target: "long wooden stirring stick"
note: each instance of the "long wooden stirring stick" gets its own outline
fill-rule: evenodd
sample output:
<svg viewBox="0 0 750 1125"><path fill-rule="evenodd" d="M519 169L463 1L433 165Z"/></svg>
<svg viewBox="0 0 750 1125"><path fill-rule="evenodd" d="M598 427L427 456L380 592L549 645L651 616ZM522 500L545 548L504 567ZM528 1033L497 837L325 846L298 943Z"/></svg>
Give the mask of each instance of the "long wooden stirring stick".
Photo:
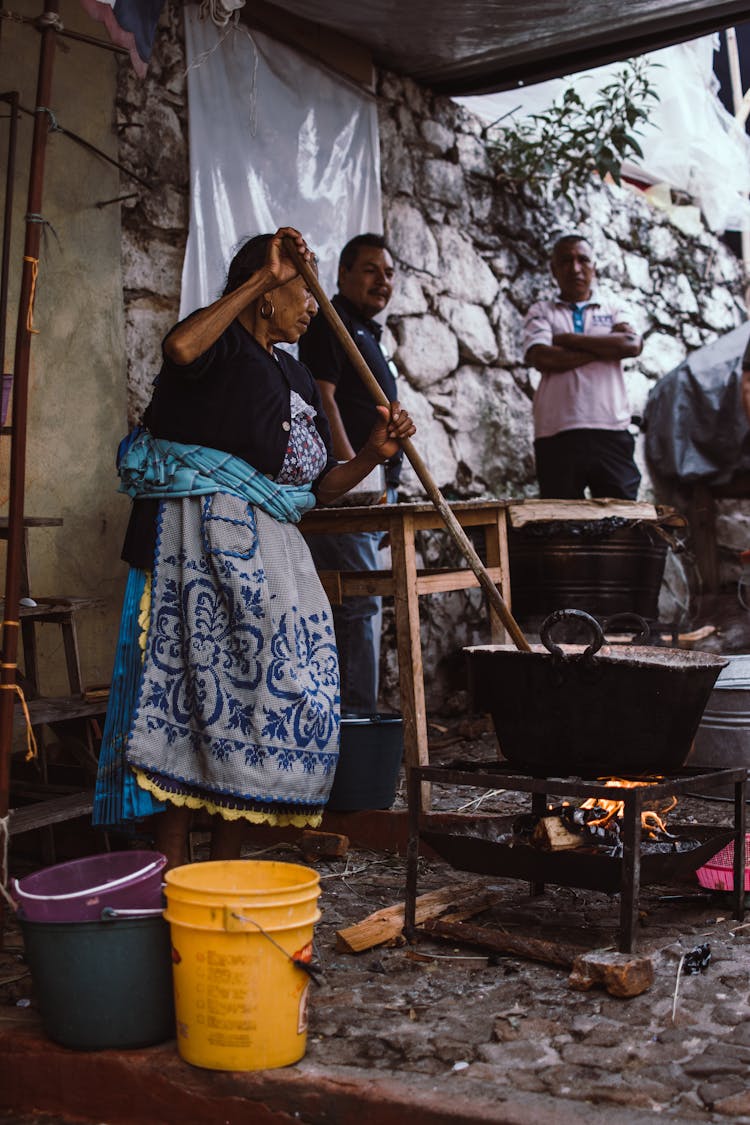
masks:
<svg viewBox="0 0 750 1125"><path fill-rule="evenodd" d="M441 493L425 464L410 439L404 439L401 444L405 454L433 504L441 516L448 531L464 556L493 608L519 650L530 651L530 646L471 542ZM295 264L353 365L377 404L389 406L388 400L332 304L325 294L311 265L301 257L293 241L286 236L283 247Z"/></svg>

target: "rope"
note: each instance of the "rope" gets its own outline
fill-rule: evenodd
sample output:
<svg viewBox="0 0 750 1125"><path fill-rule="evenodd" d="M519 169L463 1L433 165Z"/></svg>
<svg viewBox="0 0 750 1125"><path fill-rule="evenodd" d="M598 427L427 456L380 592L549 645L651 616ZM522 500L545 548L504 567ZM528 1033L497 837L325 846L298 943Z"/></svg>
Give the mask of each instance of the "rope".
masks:
<svg viewBox="0 0 750 1125"><path fill-rule="evenodd" d="M64 25L58 13L52 12L42 12L35 23L41 28L51 27L58 32L64 31Z"/></svg>
<svg viewBox="0 0 750 1125"><path fill-rule="evenodd" d="M8 868L8 856L10 832L10 814L5 814L7 815L0 819L0 862L2 866L0 873L0 893L15 914L17 908L16 904L10 896L6 887Z"/></svg>
<svg viewBox="0 0 750 1125"><path fill-rule="evenodd" d="M53 111L48 107L39 105L35 108L34 113L46 113L50 119L49 131L52 132L59 131L63 131L57 120Z"/></svg>
<svg viewBox="0 0 750 1125"><path fill-rule="evenodd" d="M239 9L244 7L245 0L201 0L200 9L200 18L205 19L207 15L218 27L226 27L231 21L236 25L239 20Z"/></svg>
<svg viewBox="0 0 750 1125"><path fill-rule="evenodd" d="M26 725L27 752L25 761L29 761L38 757L38 748L30 716L26 699L22 689L18 683L12 684L0 684L0 690L9 690L15 692L20 699ZM0 663L0 669L17 669L17 665L13 663ZM18 623L12 622L4 622L5 625Z"/></svg>
<svg viewBox="0 0 750 1125"><path fill-rule="evenodd" d="M253 69L250 81L249 118L250 134L255 137L257 130L257 75L259 60L259 53L254 39L248 28L240 23L239 9L244 6L246 0L200 0L199 17L202 21L209 17L218 28L224 29L214 46L200 53L185 70L185 76L193 69L200 67L223 43L231 31L240 30L247 36L253 49Z"/></svg>
<svg viewBox="0 0 750 1125"><path fill-rule="evenodd" d="M39 269L39 260L24 254L24 261L31 263L32 280L26 319L26 325L27 331L31 334L39 334L39 331L33 327L33 317L36 288ZM40 221L35 218L27 216L28 221Z"/></svg>

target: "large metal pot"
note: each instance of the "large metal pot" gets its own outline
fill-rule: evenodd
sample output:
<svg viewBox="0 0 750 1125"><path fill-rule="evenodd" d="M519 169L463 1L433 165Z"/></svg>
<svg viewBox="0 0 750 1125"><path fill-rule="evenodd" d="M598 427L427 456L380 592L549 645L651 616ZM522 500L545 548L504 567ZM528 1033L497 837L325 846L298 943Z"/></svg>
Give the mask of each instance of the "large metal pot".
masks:
<svg viewBox="0 0 750 1125"><path fill-rule="evenodd" d="M579 610L561 610L546 619L539 634L542 642L527 653L507 645L467 647L470 689L476 710L491 712L502 755L515 767L537 776L599 776L670 773L683 766L706 704L721 669L729 663L725 657L696 651L632 646L602 647L604 638L598 621ZM586 623L593 637L591 645L556 645L549 636L556 623L572 618Z"/></svg>

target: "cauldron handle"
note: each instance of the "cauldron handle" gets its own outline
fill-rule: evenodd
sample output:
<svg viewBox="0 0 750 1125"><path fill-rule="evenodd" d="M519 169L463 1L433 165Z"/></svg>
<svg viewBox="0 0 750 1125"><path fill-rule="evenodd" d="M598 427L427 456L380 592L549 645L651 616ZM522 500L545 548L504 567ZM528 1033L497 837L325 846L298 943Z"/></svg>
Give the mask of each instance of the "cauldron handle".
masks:
<svg viewBox="0 0 750 1125"><path fill-rule="evenodd" d="M550 614L543 622L540 629L540 640L556 661L565 661L566 657L561 647L553 642L549 634L558 623L574 619L583 621L589 626L594 635L593 641L577 659L590 660L600 648L604 641L604 634L597 620L584 611L576 609L561 609Z"/></svg>
<svg viewBox="0 0 750 1125"><path fill-rule="evenodd" d="M647 621L638 614L634 612L623 612L611 616L602 623L602 629L606 633L615 622L619 625L629 622L634 623L638 626L638 630L633 639L633 643L639 641L645 644L649 641L650 635L650 627Z"/></svg>

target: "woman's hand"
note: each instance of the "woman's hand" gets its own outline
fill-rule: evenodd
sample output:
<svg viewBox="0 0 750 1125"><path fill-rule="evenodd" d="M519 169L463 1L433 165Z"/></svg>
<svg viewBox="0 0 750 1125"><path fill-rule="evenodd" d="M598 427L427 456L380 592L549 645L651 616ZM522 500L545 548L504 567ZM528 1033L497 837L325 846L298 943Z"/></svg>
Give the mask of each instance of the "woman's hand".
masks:
<svg viewBox="0 0 750 1125"><path fill-rule="evenodd" d="M361 481L377 464L382 463L396 454L401 447L401 442L415 433L416 429L408 413L400 407L399 402L393 402L388 406L376 406L380 419L375 425L364 447L351 459L334 466L319 483L317 489L318 501L322 504L331 504Z"/></svg>
<svg viewBox="0 0 750 1125"><path fill-rule="evenodd" d="M273 276L277 286L282 285L296 277L299 271L284 246L283 239L288 236L294 243L298 253L303 259L311 264L315 262L315 256L309 248L300 232L290 227L282 227L276 232L269 243L266 258L266 266Z"/></svg>
<svg viewBox="0 0 750 1125"><path fill-rule="evenodd" d="M409 414L401 408L400 404L396 401L387 406L376 406L380 419L373 428L363 451L372 455L382 462L386 461L397 453L401 446L401 441L412 436L417 431Z"/></svg>

